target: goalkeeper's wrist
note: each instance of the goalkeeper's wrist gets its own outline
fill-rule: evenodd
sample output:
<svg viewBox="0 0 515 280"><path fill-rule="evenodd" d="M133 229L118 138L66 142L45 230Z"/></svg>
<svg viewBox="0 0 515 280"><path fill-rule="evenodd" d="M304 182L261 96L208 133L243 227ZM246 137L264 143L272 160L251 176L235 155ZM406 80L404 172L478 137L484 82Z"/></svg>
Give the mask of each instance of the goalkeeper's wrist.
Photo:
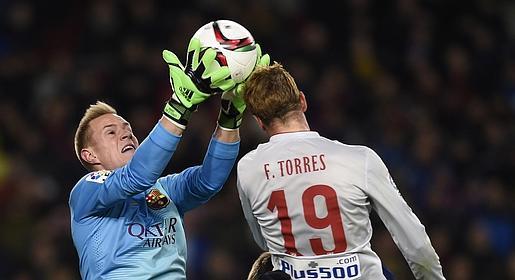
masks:
<svg viewBox="0 0 515 280"><path fill-rule="evenodd" d="M223 129L228 130L234 130L238 129L241 125L241 124L243 117L243 113L242 113L235 115L230 115L226 114L223 110L220 110L219 116L217 121L219 126Z"/></svg>
<svg viewBox="0 0 515 280"><path fill-rule="evenodd" d="M197 106L195 105L190 108L185 107L185 106L173 99L170 99L165 105L163 111L163 115L172 122L180 128L185 129L188 123L192 113L195 111Z"/></svg>

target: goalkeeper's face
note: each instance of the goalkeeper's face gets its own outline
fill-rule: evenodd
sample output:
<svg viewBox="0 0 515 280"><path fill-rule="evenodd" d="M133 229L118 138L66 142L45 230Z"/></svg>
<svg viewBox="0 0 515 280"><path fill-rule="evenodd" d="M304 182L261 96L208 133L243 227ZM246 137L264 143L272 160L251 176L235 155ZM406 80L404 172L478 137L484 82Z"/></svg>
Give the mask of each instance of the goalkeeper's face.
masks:
<svg viewBox="0 0 515 280"><path fill-rule="evenodd" d="M89 147L91 150L95 169L102 169L111 170L124 166L133 156L136 149L139 145L137 138L133 134L130 124L121 117L115 114L105 114L91 121L89 125Z"/></svg>

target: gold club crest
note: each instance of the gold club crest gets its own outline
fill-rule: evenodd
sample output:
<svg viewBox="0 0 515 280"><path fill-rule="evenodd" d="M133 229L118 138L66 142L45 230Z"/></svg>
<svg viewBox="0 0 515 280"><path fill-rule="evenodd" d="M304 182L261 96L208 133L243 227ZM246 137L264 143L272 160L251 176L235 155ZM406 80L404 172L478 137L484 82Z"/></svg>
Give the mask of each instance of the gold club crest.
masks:
<svg viewBox="0 0 515 280"><path fill-rule="evenodd" d="M154 210L158 210L163 208L167 206L169 203L169 199L157 189L152 189L146 197L146 202L148 207Z"/></svg>

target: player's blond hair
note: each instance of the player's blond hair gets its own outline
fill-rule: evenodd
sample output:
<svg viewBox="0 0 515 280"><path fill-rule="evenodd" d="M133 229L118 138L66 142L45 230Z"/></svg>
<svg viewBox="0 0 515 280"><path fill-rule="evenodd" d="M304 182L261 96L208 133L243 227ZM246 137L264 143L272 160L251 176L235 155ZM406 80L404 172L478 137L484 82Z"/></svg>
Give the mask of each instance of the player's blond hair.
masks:
<svg viewBox="0 0 515 280"><path fill-rule="evenodd" d="M273 267L271 263L271 253L269 252L263 252L254 262L248 276L247 280L258 280L262 274L268 271L272 271Z"/></svg>
<svg viewBox="0 0 515 280"><path fill-rule="evenodd" d="M89 129L91 121L103 115L108 114L117 114L117 111L111 106L106 103L101 101L97 101L96 104L92 104L85 112L81 119L75 134L74 141L74 146L76 155L79 160L84 167L89 170L92 170L91 165L82 159L81 154L81 150L89 145L90 137Z"/></svg>
<svg viewBox="0 0 515 280"><path fill-rule="evenodd" d="M283 121L286 114L292 111L301 110L300 97L301 93L296 84L293 78L287 70L279 63L276 62L272 65L257 68L250 77L245 84L245 90L244 99L250 112L261 120L265 125L269 125L275 118Z"/></svg>

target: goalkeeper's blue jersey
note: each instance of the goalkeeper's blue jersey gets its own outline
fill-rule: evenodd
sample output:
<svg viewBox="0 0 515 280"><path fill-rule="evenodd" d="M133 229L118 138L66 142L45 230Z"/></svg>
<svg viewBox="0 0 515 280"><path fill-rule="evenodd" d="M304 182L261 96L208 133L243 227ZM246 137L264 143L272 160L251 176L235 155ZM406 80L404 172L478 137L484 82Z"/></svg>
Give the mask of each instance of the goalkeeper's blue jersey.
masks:
<svg viewBox="0 0 515 280"><path fill-rule="evenodd" d="M70 194L71 224L72 236L80 261L80 272L83 279L186 279L186 239L183 222L183 216L185 212L205 202L221 189L232 168L238 153L239 143L223 143L212 139L202 165L189 168L180 173L159 178L171 157L180 138L168 133L159 123L139 147L131 161L124 167L111 171L100 171L89 173L76 184Z"/></svg>

